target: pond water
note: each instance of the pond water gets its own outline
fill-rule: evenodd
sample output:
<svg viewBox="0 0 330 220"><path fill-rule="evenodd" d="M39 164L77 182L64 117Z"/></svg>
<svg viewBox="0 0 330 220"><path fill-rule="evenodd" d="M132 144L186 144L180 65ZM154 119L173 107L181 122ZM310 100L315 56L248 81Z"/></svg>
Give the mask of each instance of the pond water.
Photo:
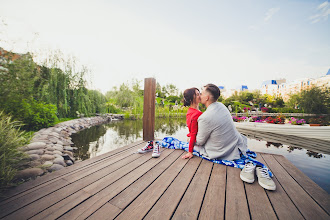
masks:
<svg viewBox="0 0 330 220"><path fill-rule="evenodd" d="M105 124L103 124L89 128L72 135L72 140L77 148L74 152L76 159L83 160L97 156L142 139L143 133L143 124L142 120L126 120L122 121L115 121ZM330 155L312 152L305 149L278 143L274 143L248 138L248 148L253 151L283 155L285 157L299 169L320 186L330 194ZM155 124L155 138L160 139L166 136L171 136L184 141L187 139L186 135L188 132L186 125L185 118L157 118Z"/></svg>

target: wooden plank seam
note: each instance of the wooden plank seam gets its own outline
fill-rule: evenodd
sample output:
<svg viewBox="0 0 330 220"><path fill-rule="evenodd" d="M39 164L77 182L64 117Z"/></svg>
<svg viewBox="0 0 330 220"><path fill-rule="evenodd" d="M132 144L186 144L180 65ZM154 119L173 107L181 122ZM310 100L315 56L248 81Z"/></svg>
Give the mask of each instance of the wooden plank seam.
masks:
<svg viewBox="0 0 330 220"><path fill-rule="evenodd" d="M142 144L137 142L136 143L136 144L127 149L123 149L123 150L110 155L108 157L102 158L101 159L89 164L87 164L77 169L75 169L69 172L65 173L62 174L46 181L38 183L30 188L25 189L27 190L20 191L0 201L0 203L1 205L6 204L6 201L18 195L26 192L29 191L34 192L32 191L36 191L32 189L42 186L40 185L47 185L47 183L56 181L60 179L64 176L66 176L80 171L91 167L92 166L97 165L97 164L102 162L107 159L109 159L133 148L140 144ZM50 175L52 174L51 172ZM19 196L18 198L20 198Z"/></svg>
<svg viewBox="0 0 330 220"><path fill-rule="evenodd" d="M174 151L172 152L164 158L158 163L153 166L148 170L145 173L122 190L116 195L110 199L96 210L87 217L89 217L93 215L95 213L114 198L120 194L122 192L133 184L145 175L152 169L156 167L158 165L164 160L171 155ZM138 166L128 173L112 183L112 184L120 180L121 179L125 176L132 172L139 167L143 165L142 163L140 166ZM143 190L137 197L149 187L160 175L156 177L156 179ZM123 209L116 206L118 208L122 210L123 211L135 200L133 200ZM168 168L167 168L161 173L165 172ZM175 161L175 160L170 164L172 165ZM146 162L152 159L151 157L150 159L146 161ZM102 191L103 189L98 192L98 193ZM164 151L164 150L165 149L161 150ZM121 212L118 214L119 215ZM111 205L113 205L112 203Z"/></svg>
<svg viewBox="0 0 330 220"><path fill-rule="evenodd" d="M154 204L145 215L143 218L145 218L148 214L150 211L154 206L160 199L167 190L172 183L174 182L177 177L188 163L187 162L173 179L169 185L168 185L164 191L156 201ZM136 198L139 198L137 197L129 203L125 208L125 209L121 209L123 210L115 217L116 219L118 215L119 216L131 203L133 203ZM154 182L158 179L160 175L159 175L156 180L152 182ZM143 192L147 189L147 187L144 191L143 189ZM140 195L143 193L138 194ZM174 160L173 164L175 162Z"/></svg>
<svg viewBox="0 0 330 220"><path fill-rule="evenodd" d="M186 188L186 189L179 201L176 207L171 216L171 220L172 219L175 213L183 198L190 185L198 170L202 162L202 160L201 160L196 170L195 171L195 172ZM171 185L173 181L172 181L170 185ZM166 188L165 192L167 190Z"/></svg>
<svg viewBox="0 0 330 220"><path fill-rule="evenodd" d="M283 169L288 173L289 177L290 175L292 179L293 178L302 189L313 199L316 203L317 204L329 215L330 215L330 213L327 213L329 212L325 209L323 207L316 199L314 199L313 195L310 194L297 180L288 172L287 171L285 167L276 159L276 157L273 158L283 167Z"/></svg>
<svg viewBox="0 0 330 220"><path fill-rule="evenodd" d="M201 210L203 206L203 204L206 194L208 187L211 177L214 166L214 162L212 165L211 171L209 175L209 177L205 190L204 194L200 207L197 217L198 220L199 218L199 217Z"/></svg>
<svg viewBox="0 0 330 220"><path fill-rule="evenodd" d="M57 190L51 192L46 195L43 196L15 210L9 213L5 216L3 216L3 218L9 215L10 215L18 210L19 210L33 203L34 202L39 200L51 194L56 192L61 189L67 187L67 186L77 182L78 181L89 176L93 174L92 172L91 174L90 174L71 183L67 184L67 185L57 189ZM106 175L98 179L91 183L92 184L109 175L125 166L140 158L137 158L131 161L127 164L120 167L115 170L114 170ZM74 192L68 196L63 199L62 199L48 207L49 208L54 205L68 197L74 194L83 189L81 189L79 190ZM110 166L114 164L114 163L108 166L101 169L99 170L102 170L109 167ZM136 166L135 170L137 168ZM42 212L43 211L45 210L40 211ZM142 154L141 156L143 156ZM118 160L117 162L119 162ZM39 214L40 212L39 213L36 214Z"/></svg>
<svg viewBox="0 0 330 220"><path fill-rule="evenodd" d="M276 178L278 183L279 183L283 190L286 194L287 196L291 201L301 215L302 216L304 217L303 213L302 213L298 207L289 195L285 189L275 175L274 176L273 178ZM266 164L268 168L269 166L267 162L265 159L265 157L264 159L262 153L261 156L265 162L265 166ZM286 169L285 171L287 172ZM276 212L275 213L277 216Z"/></svg>

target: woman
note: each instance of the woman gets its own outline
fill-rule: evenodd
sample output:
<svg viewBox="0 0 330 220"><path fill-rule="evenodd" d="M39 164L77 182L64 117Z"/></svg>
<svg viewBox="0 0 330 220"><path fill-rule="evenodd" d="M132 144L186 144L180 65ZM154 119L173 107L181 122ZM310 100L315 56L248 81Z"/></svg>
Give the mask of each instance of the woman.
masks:
<svg viewBox="0 0 330 220"><path fill-rule="evenodd" d="M186 117L187 126L189 130L189 134L187 135L189 140L189 149L188 153L181 157L184 159L188 159L193 157L193 151L194 145L196 141L196 137L198 130L198 125L197 121L198 117L203 113L199 110L198 106L201 101L200 95L200 91L196 88L189 88L191 89L186 89L184 92L184 106L189 106L189 108L187 112Z"/></svg>

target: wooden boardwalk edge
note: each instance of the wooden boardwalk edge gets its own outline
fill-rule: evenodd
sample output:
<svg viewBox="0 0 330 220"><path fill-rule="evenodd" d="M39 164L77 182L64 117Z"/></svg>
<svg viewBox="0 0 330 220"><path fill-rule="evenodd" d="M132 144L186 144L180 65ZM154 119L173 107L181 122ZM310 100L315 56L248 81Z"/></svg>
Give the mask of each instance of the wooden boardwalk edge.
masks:
<svg viewBox="0 0 330 220"><path fill-rule="evenodd" d="M36 187L47 184L73 172L77 172L81 169L84 169L94 165L101 162L105 159L110 158L117 155L121 153L125 153L127 151L144 142L145 141L138 141L110 152L81 162L52 173L47 174L38 178L34 180L30 180L30 181L13 188L4 193L4 197L0 201L0 208L4 204L12 200L16 196L21 195L27 191L32 191Z"/></svg>
<svg viewBox="0 0 330 220"><path fill-rule="evenodd" d="M253 184L244 183L239 177L240 169L212 163L197 157L187 160L180 159L183 151L162 148L162 152L160 158L152 158L151 153L141 154L133 154L146 143L141 140L107 155L102 155L83 163L82 166L68 167L66 172L54 173L21 187L19 191L0 203L0 219L128 219L232 219L329 219L329 194L311 180L281 155L258 153L257 159L267 165L274 175L273 179L277 186L276 191L269 191L262 188L258 183L258 178Z"/></svg>

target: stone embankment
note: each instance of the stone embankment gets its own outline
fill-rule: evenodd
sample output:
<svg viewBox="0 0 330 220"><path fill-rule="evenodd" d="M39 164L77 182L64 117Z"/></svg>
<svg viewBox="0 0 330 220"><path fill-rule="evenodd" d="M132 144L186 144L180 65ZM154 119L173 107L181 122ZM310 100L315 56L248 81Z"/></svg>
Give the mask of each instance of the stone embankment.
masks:
<svg viewBox="0 0 330 220"><path fill-rule="evenodd" d="M16 180L25 180L39 176L46 174L44 173L55 171L71 165L75 163L75 159L73 153L74 148L70 146L73 144L70 136L74 133L93 126L113 120L119 120L123 118L119 115L106 114L108 115L76 119L60 123L52 127L42 129L35 133L29 145L26 145L21 148L28 156L29 161L24 166L29 168L27 168L18 172L16 176Z"/></svg>

